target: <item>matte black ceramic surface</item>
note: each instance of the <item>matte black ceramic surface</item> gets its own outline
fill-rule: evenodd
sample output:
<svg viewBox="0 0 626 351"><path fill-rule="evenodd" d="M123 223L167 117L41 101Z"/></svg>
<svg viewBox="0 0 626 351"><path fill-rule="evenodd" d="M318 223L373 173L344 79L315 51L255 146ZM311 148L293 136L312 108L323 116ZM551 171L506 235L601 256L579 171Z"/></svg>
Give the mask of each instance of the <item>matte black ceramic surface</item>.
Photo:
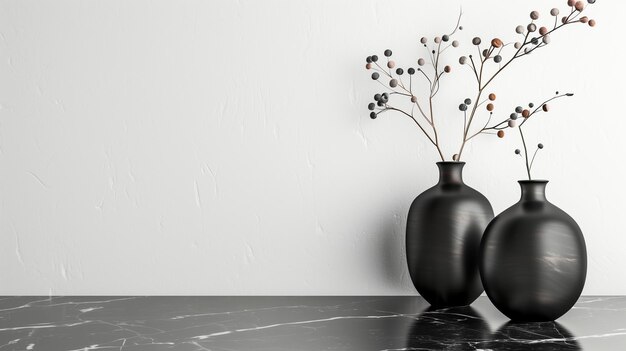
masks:
<svg viewBox="0 0 626 351"><path fill-rule="evenodd" d="M349 296L337 297L270 297L91 297L0 297L0 351L207 351L308 351L331 350L351 351L432 350L594 350L623 350L626 343L626 297L582 297L573 309L560 320L560 324L548 323L512 324L484 297L479 297L470 308L428 309L428 303L421 297L404 296L396 297Z"/></svg>
<svg viewBox="0 0 626 351"><path fill-rule="evenodd" d="M586 246L581 230L575 221L566 213L548 201L545 196L546 181L520 181L521 193L520 201L500 214L489 224L482 239L480 268L483 285L488 296L497 308L511 319L519 321L549 321L557 319L573 306L581 293L585 282L587 266Z"/></svg>
<svg viewBox="0 0 626 351"><path fill-rule="evenodd" d="M433 306L463 306L471 304L483 291L478 271L478 258L480 242L484 229L493 217L493 210L488 200L479 192L464 184L462 177L463 162L438 162L440 177L439 182L433 187L425 191L414 200L410 208L407 220L406 245L406 252L410 276L417 291Z"/></svg>

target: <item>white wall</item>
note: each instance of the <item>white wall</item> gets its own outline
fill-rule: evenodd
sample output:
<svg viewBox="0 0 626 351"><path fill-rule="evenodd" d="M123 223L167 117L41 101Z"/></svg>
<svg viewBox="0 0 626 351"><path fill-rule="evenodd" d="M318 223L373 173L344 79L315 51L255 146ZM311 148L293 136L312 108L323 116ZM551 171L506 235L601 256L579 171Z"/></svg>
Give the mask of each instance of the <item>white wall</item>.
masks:
<svg viewBox="0 0 626 351"><path fill-rule="evenodd" d="M412 64L422 50L416 43L421 35L433 36L452 29L460 5L464 11L463 46L447 56L456 73L446 80L437 107L447 137L443 148L449 157L455 150L461 118L455 106L473 89L470 73L455 63L475 34L513 40L515 24L525 23L534 7L545 15L554 4L564 9L565 1L325 1L34 1L12 0L0 4L0 294L414 294L405 266L403 240L407 209L413 198L436 181L435 152L409 121L397 115L370 121L366 105L378 89L364 69L365 57L392 47L401 65ZM537 177L551 179L548 197L578 220L587 238L589 267L585 294L626 294L624 211L624 83L623 19L626 2L600 0L589 12L599 21L595 29L579 25L554 35L553 44L520 61L493 86L502 113L515 105L551 95L555 89L576 92L576 97L554 104L552 111L527 129L532 143L547 144L536 164ZM518 199L517 179L524 178L523 162L512 154L519 139L484 137L468 147L465 181L485 194L499 213Z"/></svg>

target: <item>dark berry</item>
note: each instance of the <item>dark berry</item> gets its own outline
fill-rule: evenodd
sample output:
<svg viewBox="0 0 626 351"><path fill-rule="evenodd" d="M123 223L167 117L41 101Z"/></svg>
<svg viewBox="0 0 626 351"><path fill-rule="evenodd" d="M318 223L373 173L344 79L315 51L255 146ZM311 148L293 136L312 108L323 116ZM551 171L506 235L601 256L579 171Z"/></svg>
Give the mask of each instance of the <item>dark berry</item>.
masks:
<svg viewBox="0 0 626 351"><path fill-rule="evenodd" d="M370 56L369 56L366 58L366 62L369 63L373 62L372 61L372 57Z"/></svg>
<svg viewBox="0 0 626 351"><path fill-rule="evenodd" d="M464 104L460 104L459 106L459 110L462 111L466 111L467 109L467 105L463 103Z"/></svg>
<svg viewBox="0 0 626 351"><path fill-rule="evenodd" d="M375 108L375 103L369 103L368 105L368 109L373 111Z"/></svg>
<svg viewBox="0 0 626 351"><path fill-rule="evenodd" d="M522 113L523 109L523 107L522 106L518 106L515 108L515 112L518 113Z"/></svg>
<svg viewBox="0 0 626 351"><path fill-rule="evenodd" d="M372 119L376 119L377 115L375 112L371 112L370 114L370 118Z"/></svg>
<svg viewBox="0 0 626 351"><path fill-rule="evenodd" d="M470 98L466 98L464 101L465 105L469 105L473 102L472 101Z"/></svg>
<svg viewBox="0 0 626 351"><path fill-rule="evenodd" d="M398 75L402 75L404 72L405 71L401 68L397 68L399 69L396 69L396 74Z"/></svg>
<svg viewBox="0 0 626 351"><path fill-rule="evenodd" d="M373 73L372 73L371 77L373 80L377 80L379 77L379 73L375 72Z"/></svg>
<svg viewBox="0 0 626 351"><path fill-rule="evenodd" d="M375 94L374 96L374 100L377 101L379 101L381 98L381 94Z"/></svg>
<svg viewBox="0 0 626 351"><path fill-rule="evenodd" d="M375 55L371 56L372 63L373 62L377 62L378 60L378 56L376 55Z"/></svg>
<svg viewBox="0 0 626 351"><path fill-rule="evenodd" d="M407 70L409 75L413 75L415 73L415 69L414 68L410 68Z"/></svg>
<svg viewBox="0 0 626 351"><path fill-rule="evenodd" d="M392 51L388 49L384 51L384 55L387 57L390 57L392 55Z"/></svg>

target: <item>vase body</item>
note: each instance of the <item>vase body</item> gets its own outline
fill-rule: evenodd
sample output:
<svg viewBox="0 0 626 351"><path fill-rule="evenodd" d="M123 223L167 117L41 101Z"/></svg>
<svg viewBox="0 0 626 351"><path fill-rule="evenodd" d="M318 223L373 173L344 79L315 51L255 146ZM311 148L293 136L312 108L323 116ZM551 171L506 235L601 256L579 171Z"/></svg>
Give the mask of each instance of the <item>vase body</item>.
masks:
<svg viewBox="0 0 626 351"><path fill-rule="evenodd" d="M586 276L587 264L586 246L581 230L575 221L566 213L548 201L545 196L546 181L519 181L522 195L520 201L500 214L489 224L482 239L480 269L483 285L488 296L495 306L508 317L515 321L549 321L557 319L572 307L582 292Z"/></svg>
<svg viewBox="0 0 626 351"><path fill-rule="evenodd" d="M406 248L408 268L413 284L422 297L435 307L462 306L471 304L483 291L478 268L480 242L484 229L493 217L493 210L488 200L479 192L464 184L462 177L463 162L438 162L440 178L438 183L418 196L412 203L407 217Z"/></svg>

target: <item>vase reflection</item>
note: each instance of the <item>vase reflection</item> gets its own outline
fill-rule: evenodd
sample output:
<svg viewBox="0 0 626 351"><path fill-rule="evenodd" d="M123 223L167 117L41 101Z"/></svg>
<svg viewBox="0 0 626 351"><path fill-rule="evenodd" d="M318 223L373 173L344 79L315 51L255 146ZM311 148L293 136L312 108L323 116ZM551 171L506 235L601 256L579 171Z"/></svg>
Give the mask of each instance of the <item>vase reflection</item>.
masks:
<svg viewBox="0 0 626 351"><path fill-rule="evenodd" d="M521 323L509 322L505 324L496 331L492 332L487 322L478 311L470 306L437 309L430 307L416 317L407 330L405 349L412 350L523 350L541 351L546 350L582 350L574 335L561 324L554 322L543 322Z"/></svg>

